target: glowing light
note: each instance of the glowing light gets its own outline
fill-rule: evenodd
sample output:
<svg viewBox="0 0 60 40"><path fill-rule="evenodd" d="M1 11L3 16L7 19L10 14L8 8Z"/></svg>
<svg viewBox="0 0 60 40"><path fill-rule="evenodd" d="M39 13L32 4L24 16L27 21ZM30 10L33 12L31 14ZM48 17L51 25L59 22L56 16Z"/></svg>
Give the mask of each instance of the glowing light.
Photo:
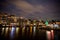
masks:
<svg viewBox="0 0 60 40"><path fill-rule="evenodd" d="M8 26L5 31L5 37L7 35L8 31Z"/></svg>
<svg viewBox="0 0 60 40"><path fill-rule="evenodd" d="M17 22L17 17L14 17L14 22Z"/></svg>
<svg viewBox="0 0 60 40"><path fill-rule="evenodd" d="M36 28L37 27L33 27L33 36L35 36Z"/></svg>
<svg viewBox="0 0 60 40"><path fill-rule="evenodd" d="M18 27L15 29L18 30L20 28Z"/></svg>
<svg viewBox="0 0 60 40"><path fill-rule="evenodd" d="M34 27L34 33L36 31L36 27Z"/></svg>
<svg viewBox="0 0 60 40"><path fill-rule="evenodd" d="M53 26L58 28L60 26L56 24Z"/></svg>
<svg viewBox="0 0 60 40"><path fill-rule="evenodd" d="M3 26L5 26L4 24Z"/></svg>
<svg viewBox="0 0 60 40"><path fill-rule="evenodd" d="M4 29L6 28L2 28L2 31L1 36L4 32Z"/></svg>
<svg viewBox="0 0 60 40"><path fill-rule="evenodd" d="M15 29L16 28L12 27L11 34L10 35L12 39L14 36Z"/></svg>
<svg viewBox="0 0 60 40"><path fill-rule="evenodd" d="M25 31L25 27L23 27L22 30L22 36L23 36Z"/></svg>
<svg viewBox="0 0 60 40"><path fill-rule="evenodd" d="M53 32L53 30L50 31Z"/></svg>
<svg viewBox="0 0 60 40"><path fill-rule="evenodd" d="M47 40L51 40L51 32L50 31L46 31L47 35Z"/></svg>
<svg viewBox="0 0 60 40"><path fill-rule="evenodd" d="M12 33L15 29L14 26L13 28L12 26Z"/></svg>
<svg viewBox="0 0 60 40"><path fill-rule="evenodd" d="M48 25L48 21L45 22L46 26Z"/></svg>
<svg viewBox="0 0 60 40"><path fill-rule="evenodd" d="M22 29L22 32L24 32L25 28L24 26Z"/></svg>
<svg viewBox="0 0 60 40"><path fill-rule="evenodd" d="M55 31L51 30L51 36L52 40L54 40L54 32Z"/></svg>
<svg viewBox="0 0 60 40"><path fill-rule="evenodd" d="M5 28L2 28L2 32L4 29Z"/></svg>
<svg viewBox="0 0 60 40"><path fill-rule="evenodd" d="M8 30L8 27L5 29Z"/></svg>
<svg viewBox="0 0 60 40"><path fill-rule="evenodd" d="M18 33L19 29L19 27L16 28L16 33Z"/></svg>
<svg viewBox="0 0 60 40"><path fill-rule="evenodd" d="M19 28L20 27L16 27L16 36L18 36Z"/></svg>
<svg viewBox="0 0 60 40"><path fill-rule="evenodd" d="M19 17L22 19L23 19L23 17Z"/></svg>
<svg viewBox="0 0 60 40"><path fill-rule="evenodd" d="M30 27L30 33L32 33L32 27Z"/></svg>
<svg viewBox="0 0 60 40"><path fill-rule="evenodd" d="M10 26L9 30L11 31L12 28Z"/></svg>
<svg viewBox="0 0 60 40"><path fill-rule="evenodd" d="M33 24L36 25L36 23Z"/></svg>

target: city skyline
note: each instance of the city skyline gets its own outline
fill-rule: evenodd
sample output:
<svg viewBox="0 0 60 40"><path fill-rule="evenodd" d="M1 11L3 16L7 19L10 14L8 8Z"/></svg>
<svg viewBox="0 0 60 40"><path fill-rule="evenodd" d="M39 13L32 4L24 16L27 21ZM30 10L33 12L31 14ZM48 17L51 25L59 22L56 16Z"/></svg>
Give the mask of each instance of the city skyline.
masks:
<svg viewBox="0 0 60 40"><path fill-rule="evenodd" d="M60 5L59 0L2 0L0 1L1 5L0 3L1 7L0 8L1 10L0 11L5 12L11 14L13 14L17 16L23 16L28 18L32 17L30 18L35 18L40 17L38 19L41 17L44 19L48 18L53 19L60 20L60 10L59 7L60 7L59 3Z"/></svg>

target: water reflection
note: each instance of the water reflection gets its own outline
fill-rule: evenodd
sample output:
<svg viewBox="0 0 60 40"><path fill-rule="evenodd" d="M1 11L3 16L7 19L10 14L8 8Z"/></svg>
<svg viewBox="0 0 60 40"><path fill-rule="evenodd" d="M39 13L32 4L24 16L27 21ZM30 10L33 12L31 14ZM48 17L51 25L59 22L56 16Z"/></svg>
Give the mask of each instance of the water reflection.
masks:
<svg viewBox="0 0 60 40"><path fill-rule="evenodd" d="M47 40L51 40L51 32L50 31L46 31L47 36Z"/></svg>
<svg viewBox="0 0 60 40"><path fill-rule="evenodd" d="M58 38L59 31L55 31L54 36L54 40L59 40L60 38L59 36Z"/></svg>
<svg viewBox="0 0 60 40"><path fill-rule="evenodd" d="M36 27L34 25L33 30L33 36L35 36L36 31Z"/></svg>
<svg viewBox="0 0 60 40"><path fill-rule="evenodd" d="M16 36L18 36L19 31L19 27L16 27Z"/></svg>
<svg viewBox="0 0 60 40"><path fill-rule="evenodd" d="M5 32L5 37L8 33L8 29L10 28L6 27Z"/></svg>
<svg viewBox="0 0 60 40"><path fill-rule="evenodd" d="M33 37L37 35L37 38L41 39L41 38L45 38L45 37L47 38L47 40L58 40L58 32L57 31L51 30L48 31L48 30L40 30L40 29L39 30L35 26L34 27L7 27L5 28L4 27L1 29L3 31L1 33L2 36L5 36L7 38L9 34L10 39L12 40L14 38L15 39L15 37ZM43 36L46 35L46 36ZM45 33L47 33L45 34Z"/></svg>
<svg viewBox="0 0 60 40"><path fill-rule="evenodd" d="M53 30L49 31L46 31L47 36L47 40L54 40L54 34Z"/></svg>
<svg viewBox="0 0 60 40"><path fill-rule="evenodd" d="M22 36L23 36L25 31L25 27L22 27Z"/></svg>
<svg viewBox="0 0 60 40"><path fill-rule="evenodd" d="M5 28L3 26L1 35L3 35L4 31Z"/></svg>
<svg viewBox="0 0 60 40"><path fill-rule="evenodd" d="M54 32L55 31L51 30L51 36L52 40L54 40Z"/></svg>
<svg viewBox="0 0 60 40"><path fill-rule="evenodd" d="M31 37L33 30L32 32L32 27L30 27L30 35Z"/></svg>
<svg viewBox="0 0 60 40"><path fill-rule="evenodd" d="M12 27L12 29L10 35L11 38L14 38L15 28L16 27Z"/></svg>
<svg viewBox="0 0 60 40"><path fill-rule="evenodd" d="M13 29L10 27L9 30L10 31Z"/></svg>

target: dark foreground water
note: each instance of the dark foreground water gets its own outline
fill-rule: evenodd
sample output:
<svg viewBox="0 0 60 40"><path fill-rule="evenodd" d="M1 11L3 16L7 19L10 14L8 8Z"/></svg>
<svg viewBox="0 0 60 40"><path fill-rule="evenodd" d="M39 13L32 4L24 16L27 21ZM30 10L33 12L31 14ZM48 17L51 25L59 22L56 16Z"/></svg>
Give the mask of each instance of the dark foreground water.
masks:
<svg viewBox="0 0 60 40"><path fill-rule="evenodd" d="M60 40L60 31L49 30L39 29L35 27L5 27L7 28L2 27L1 29L0 27L0 40Z"/></svg>

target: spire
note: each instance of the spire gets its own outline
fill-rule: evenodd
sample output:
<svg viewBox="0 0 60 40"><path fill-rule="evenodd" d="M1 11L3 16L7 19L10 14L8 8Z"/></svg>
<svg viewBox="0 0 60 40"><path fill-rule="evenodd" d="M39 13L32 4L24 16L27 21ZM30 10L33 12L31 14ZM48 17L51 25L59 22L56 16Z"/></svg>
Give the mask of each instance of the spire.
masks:
<svg viewBox="0 0 60 40"><path fill-rule="evenodd" d="M48 20L46 19L45 25L47 26L48 24Z"/></svg>

